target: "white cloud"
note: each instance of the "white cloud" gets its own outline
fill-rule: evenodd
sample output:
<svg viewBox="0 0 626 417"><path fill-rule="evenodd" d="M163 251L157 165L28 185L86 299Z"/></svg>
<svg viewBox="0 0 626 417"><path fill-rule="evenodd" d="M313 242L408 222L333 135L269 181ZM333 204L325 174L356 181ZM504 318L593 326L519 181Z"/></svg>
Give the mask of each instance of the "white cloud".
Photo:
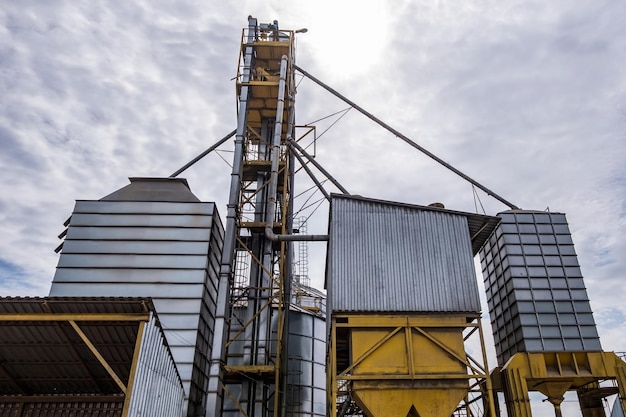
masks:
<svg viewBox="0 0 626 417"><path fill-rule="evenodd" d="M626 141L626 77L621 66L626 60L626 41L622 35L626 11L625 3L607 1L553 2L529 1L441 2L309 2L209 2L173 1L54 2L26 1L4 3L0 13L0 168L4 176L1 187L0 295L45 295L58 257L52 252L75 199L97 199L127 184L127 176L167 176L236 126L235 77L241 32L249 13L266 22L277 18L283 28L309 28L298 37L297 63L419 143L522 208L567 212L605 348L626 351L623 340L616 336L625 331L622 282L626 264L625 179ZM421 204L442 200L449 208L472 211L475 204L470 186L353 110L318 141L318 160L354 194ZM230 169L215 153L186 173L194 192L203 200L217 200L223 218ZM300 84L296 107L299 122L306 123L347 107L305 78ZM479 192L489 215L507 208ZM323 281L323 264L311 267L317 286ZM604 325L608 312L620 312L622 319ZM314 231L324 233L325 220L321 217ZM320 258L324 245L311 250Z"/></svg>

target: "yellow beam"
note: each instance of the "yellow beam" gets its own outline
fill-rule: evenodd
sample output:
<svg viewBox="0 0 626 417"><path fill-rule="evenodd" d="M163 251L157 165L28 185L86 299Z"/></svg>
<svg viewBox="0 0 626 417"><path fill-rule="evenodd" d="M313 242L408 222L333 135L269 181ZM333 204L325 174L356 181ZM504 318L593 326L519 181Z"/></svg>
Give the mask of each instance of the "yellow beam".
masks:
<svg viewBox="0 0 626 417"><path fill-rule="evenodd" d="M222 389L230 399L232 402L237 408L243 417L248 417L247 413L245 411L239 402L230 392L226 387L224 384L220 384Z"/></svg>
<svg viewBox="0 0 626 417"><path fill-rule="evenodd" d="M480 344L482 353L483 366L481 367L477 362L476 364L479 368L484 370L485 374L485 390L484 394L487 398L488 413L489 413L488 417L496 417L496 405L494 399L496 395L494 391L493 386L489 372L489 368L487 355L484 342L484 336L482 326L480 319L478 319L477 322L478 327ZM473 360L469 354L468 357Z"/></svg>
<svg viewBox="0 0 626 417"><path fill-rule="evenodd" d="M225 371L231 373L254 374L260 374L267 373L271 374L276 371L276 367L272 365L240 365L238 366L228 365L223 367Z"/></svg>
<svg viewBox="0 0 626 417"><path fill-rule="evenodd" d="M358 380L382 380L380 381L389 380L408 380L412 379L425 380L469 380L477 378L484 378L486 375L468 374L453 374L447 373L435 374L437 373L428 374L420 373L417 377L413 377L409 374L383 374L378 373L367 375L368 374L348 375L341 374L338 379L355 381Z"/></svg>
<svg viewBox="0 0 626 417"><path fill-rule="evenodd" d="M388 333L365 352L358 358L352 362L350 366L340 374L341 379L342 378L358 365L365 359L374 352L382 345L400 331L403 327L398 327L392 331Z"/></svg>
<svg viewBox="0 0 626 417"><path fill-rule="evenodd" d="M124 394L127 394L127 388L118 376L106 361L97 349L74 321L69 320L70 325L73 327L76 332L94 355L120 388Z"/></svg>
<svg viewBox="0 0 626 417"><path fill-rule="evenodd" d="M473 318L467 315L457 316L443 316L435 315L410 317L394 315L378 315L374 316L368 315L336 315L335 319L345 318L348 321L341 323L337 323L337 327L362 328L369 328L373 327L386 328L393 328L406 325L433 328L456 328L463 329L477 327L479 324L472 322L467 322L467 318Z"/></svg>
<svg viewBox="0 0 626 417"><path fill-rule="evenodd" d="M81 322L88 321L148 321L150 317L148 313L114 313L110 314L104 313L64 313L60 314L52 313L23 313L21 314L0 314L0 322L7 321L20 321L24 322L33 321L77 321Z"/></svg>
<svg viewBox="0 0 626 417"><path fill-rule="evenodd" d="M141 344L143 339L143 335L145 327L146 322L140 322L138 329L133 356L128 382L127 391L125 397L122 414L123 417L128 417L131 398L132 398L132 390L134 383L139 356L141 348Z"/></svg>

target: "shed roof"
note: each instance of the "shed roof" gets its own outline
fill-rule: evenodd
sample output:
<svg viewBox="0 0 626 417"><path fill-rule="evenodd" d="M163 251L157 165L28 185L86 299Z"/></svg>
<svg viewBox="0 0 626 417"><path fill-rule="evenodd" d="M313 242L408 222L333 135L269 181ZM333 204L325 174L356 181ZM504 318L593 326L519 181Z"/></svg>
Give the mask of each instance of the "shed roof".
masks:
<svg viewBox="0 0 626 417"><path fill-rule="evenodd" d="M139 322L148 320L155 310L149 298L61 297L32 298L28 297L1 297L0 302L0 395L38 396L43 395L120 395L125 392L112 374L118 377L122 385L127 386L138 336ZM102 362L110 366L109 371ZM94 350L101 355L100 360Z"/></svg>

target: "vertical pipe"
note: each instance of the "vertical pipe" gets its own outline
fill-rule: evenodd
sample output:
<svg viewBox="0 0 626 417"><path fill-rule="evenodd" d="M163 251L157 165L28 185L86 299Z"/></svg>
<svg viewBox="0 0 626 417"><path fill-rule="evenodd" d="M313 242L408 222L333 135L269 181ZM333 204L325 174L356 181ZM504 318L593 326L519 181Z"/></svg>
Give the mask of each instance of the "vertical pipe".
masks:
<svg viewBox="0 0 626 417"><path fill-rule="evenodd" d="M282 133L288 59L284 54L281 58L279 83L274 134L271 144L271 149L270 154L271 164L270 179L267 194L266 219L266 231L268 228L273 231L273 226L277 201L277 190L278 174L280 159L280 150ZM273 272L273 248L274 244L269 238L264 239L265 246L264 261L265 271ZM282 398L284 395L281 391L281 367L278 367L275 377L274 410L276 413L280 407ZM280 351L282 347L282 338L284 331L284 322L281 322L283 318L279 313L278 320L278 328L283 331L278 331L277 340L277 363L280 363ZM268 287L272 281L272 277L268 276L264 274ZM268 291L266 297L271 296ZM278 290L282 292L282 287ZM270 306L267 310L271 310Z"/></svg>
<svg viewBox="0 0 626 417"><path fill-rule="evenodd" d="M281 412L280 417L285 417L287 409L289 362L290 307L291 299L291 288L293 273L293 266L292 262L293 246L293 242L281 242L282 259L284 271L283 276L283 294L282 298L283 316L284 324L282 334L283 336L280 348L281 377L281 384L279 388L282 395ZM291 232L293 229L293 192L295 188L295 160L294 153L291 147L287 147L288 168L284 183L284 193L286 193L287 206L284 221L285 227L282 232L284 235L285 231ZM295 111L293 98L295 94L292 87L288 92L289 101L288 108L287 135L293 137L295 121ZM293 71L289 72L290 80L289 86L294 86L293 79Z"/></svg>
<svg viewBox="0 0 626 417"><path fill-rule="evenodd" d="M243 149L247 126L249 88L246 84L251 80L251 67L254 56L254 51L252 45L258 21L254 17L249 17L247 45L245 49L243 75L239 101L238 119L231 177L230 191L227 209L227 218L220 267L214 332L210 362L206 413L207 417L220 417L223 398L222 381L223 372L222 367L222 359L225 355L225 345L228 334L228 327L227 323L230 312L229 304L235 247L239 196L241 191L241 184Z"/></svg>

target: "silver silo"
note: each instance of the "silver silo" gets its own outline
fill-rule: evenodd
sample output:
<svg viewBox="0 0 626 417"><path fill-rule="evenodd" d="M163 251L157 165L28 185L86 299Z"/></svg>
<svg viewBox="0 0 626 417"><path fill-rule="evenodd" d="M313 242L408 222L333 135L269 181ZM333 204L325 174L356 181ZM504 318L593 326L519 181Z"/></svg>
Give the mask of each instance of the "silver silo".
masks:
<svg viewBox="0 0 626 417"><path fill-rule="evenodd" d="M506 211L498 215L502 221L481 251L482 267L499 365L503 366L517 352L566 351L602 351L601 345L569 228L564 214L535 211Z"/></svg>
<svg viewBox="0 0 626 417"><path fill-rule="evenodd" d="M326 322L326 298L323 293L313 288L294 283L292 290L292 301L289 312L288 357L286 370L287 376L287 388L284 407L286 417L321 417L326 415L326 339L327 335ZM238 337L232 336L239 333L246 316L246 307L241 305L233 309L233 315L236 319L230 325L231 339L235 341L231 347L230 361L227 365L240 365L244 347L243 333ZM227 395L225 399L223 417L231 417L240 416L240 411ZM238 401L240 401L239 384L226 384L228 392ZM271 331L276 332L277 324L274 320ZM271 348L275 354L276 346L272 344ZM272 403L268 406L273 410Z"/></svg>
<svg viewBox="0 0 626 417"><path fill-rule="evenodd" d="M59 261L50 292L50 296L136 296L152 298L182 380L188 402L187 416L204 415L208 366L207 360L210 356L217 290L216 286L224 231L215 204L201 201L191 192L186 180L174 178L131 178L129 185L97 201L77 201L66 231Z"/></svg>

